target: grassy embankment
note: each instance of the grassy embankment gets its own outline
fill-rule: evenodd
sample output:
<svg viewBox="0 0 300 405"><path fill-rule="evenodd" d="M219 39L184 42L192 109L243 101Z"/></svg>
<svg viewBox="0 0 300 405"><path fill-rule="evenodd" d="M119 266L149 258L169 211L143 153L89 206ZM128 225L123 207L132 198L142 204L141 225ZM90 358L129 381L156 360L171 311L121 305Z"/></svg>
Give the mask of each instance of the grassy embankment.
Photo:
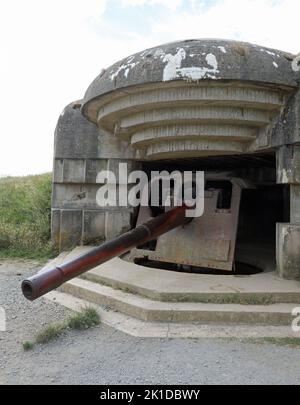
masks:
<svg viewBox="0 0 300 405"><path fill-rule="evenodd" d="M41 175L18 177L6 177L0 178L0 258L15 257L34 258L42 258L51 257L52 253L50 238L51 193L51 173L41 174Z"/></svg>

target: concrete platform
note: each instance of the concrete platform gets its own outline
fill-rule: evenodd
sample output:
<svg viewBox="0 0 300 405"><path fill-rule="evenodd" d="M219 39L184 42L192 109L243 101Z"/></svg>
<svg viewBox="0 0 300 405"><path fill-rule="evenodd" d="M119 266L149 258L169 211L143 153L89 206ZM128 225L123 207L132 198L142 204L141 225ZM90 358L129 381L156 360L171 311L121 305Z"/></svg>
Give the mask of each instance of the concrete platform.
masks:
<svg viewBox="0 0 300 405"><path fill-rule="evenodd" d="M115 258L91 270L83 275L84 279L136 294L155 300L171 302L233 303L242 304L264 304L287 303L300 303L300 281L284 280L278 277L275 271L246 276L222 275L214 275L183 273L145 267L127 262L119 258ZM68 260L90 250L90 247L77 247L72 252L60 256L58 260Z"/></svg>
<svg viewBox="0 0 300 405"><path fill-rule="evenodd" d="M106 310L111 314L118 314L124 324L126 318L130 323L143 322L143 331L148 324L159 326L160 336L171 324L185 325L184 329L178 325L180 331L179 336L191 326L190 335L203 333L195 330L194 324L203 325L207 325L210 332L213 324L217 329L222 326L224 336L237 334L237 327L243 328L247 326L245 334L251 336L269 336L268 328L281 327L281 336L291 336L292 309L300 306L300 282L280 279L275 272L262 273L249 276L219 275L210 275L174 272L144 267L127 262L119 258L115 258L86 273L82 277L71 280L60 287L59 292L55 292L57 300L63 303L75 301L96 305L102 312ZM71 252L62 254L52 262L48 264L46 268L70 260L83 253L89 251L92 247L78 247ZM215 332L219 337L219 332Z"/></svg>

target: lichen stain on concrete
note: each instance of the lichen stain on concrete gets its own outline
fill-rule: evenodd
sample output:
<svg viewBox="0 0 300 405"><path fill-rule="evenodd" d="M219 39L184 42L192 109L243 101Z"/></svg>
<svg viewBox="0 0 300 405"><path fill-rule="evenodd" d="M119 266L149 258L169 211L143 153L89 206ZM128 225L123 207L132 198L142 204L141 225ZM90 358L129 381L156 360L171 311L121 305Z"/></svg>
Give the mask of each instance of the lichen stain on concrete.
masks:
<svg viewBox="0 0 300 405"><path fill-rule="evenodd" d="M286 184L289 183L289 179L287 170L283 168L282 171L282 183Z"/></svg>
<svg viewBox="0 0 300 405"><path fill-rule="evenodd" d="M154 54L154 56L155 58L160 57L163 55L165 55L164 51L163 50L159 48L159 49L156 50Z"/></svg>
<svg viewBox="0 0 300 405"><path fill-rule="evenodd" d="M207 54L205 59L206 59L207 64L212 67L197 67L193 66L185 68L181 68L182 61L186 58L186 51L182 48L178 48L176 55L169 54L163 55L163 62L167 63L164 69L163 74L163 81L168 81L173 80L177 78L186 78L192 80L197 80L205 78L217 79L216 74L220 73L219 72L218 67L218 63L215 55L211 54Z"/></svg>

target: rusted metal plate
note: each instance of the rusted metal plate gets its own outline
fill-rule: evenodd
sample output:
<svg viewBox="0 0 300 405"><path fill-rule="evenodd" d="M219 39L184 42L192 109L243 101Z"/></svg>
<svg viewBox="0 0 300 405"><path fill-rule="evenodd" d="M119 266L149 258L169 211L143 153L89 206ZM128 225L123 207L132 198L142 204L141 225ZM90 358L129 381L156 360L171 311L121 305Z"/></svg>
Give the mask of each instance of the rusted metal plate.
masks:
<svg viewBox="0 0 300 405"><path fill-rule="evenodd" d="M192 222L162 235L158 238L155 250L139 249L131 250L130 259L141 258L146 257L151 260L216 269L226 270L231 271L233 267L239 211L241 192L241 188L237 182L232 181L232 192L230 209L217 209L217 203L220 190L216 189L210 190L205 192L205 203L203 216L199 218L194 218ZM144 222L150 214L149 208L142 208L137 222Z"/></svg>

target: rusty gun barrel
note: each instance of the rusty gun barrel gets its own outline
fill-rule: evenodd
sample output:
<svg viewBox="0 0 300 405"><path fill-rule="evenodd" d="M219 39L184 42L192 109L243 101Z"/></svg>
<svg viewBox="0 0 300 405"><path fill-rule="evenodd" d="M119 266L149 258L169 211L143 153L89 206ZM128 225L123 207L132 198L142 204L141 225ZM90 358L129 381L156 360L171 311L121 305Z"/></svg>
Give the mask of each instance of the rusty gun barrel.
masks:
<svg viewBox="0 0 300 405"><path fill-rule="evenodd" d="M43 271L27 279L22 282L22 291L25 297L30 300L34 300L38 298L69 280L80 275L85 272L115 257L127 252L136 246L141 245L181 225L183 225L191 218L186 218L186 205L174 208L152 219L148 222L113 239L108 241L75 259L51 269Z"/></svg>

